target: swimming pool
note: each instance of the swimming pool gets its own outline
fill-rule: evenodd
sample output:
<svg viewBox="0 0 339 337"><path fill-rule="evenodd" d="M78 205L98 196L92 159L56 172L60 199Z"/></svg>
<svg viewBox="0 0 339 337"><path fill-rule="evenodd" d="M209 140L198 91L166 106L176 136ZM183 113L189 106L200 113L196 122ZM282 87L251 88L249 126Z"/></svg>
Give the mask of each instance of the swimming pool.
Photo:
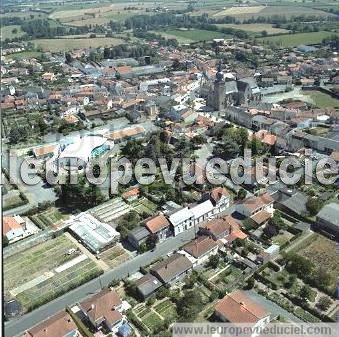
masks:
<svg viewBox="0 0 339 337"><path fill-rule="evenodd" d="M97 147L92 150L91 155L92 158L96 158L102 155L110 149L109 145L105 144L103 144Z"/></svg>

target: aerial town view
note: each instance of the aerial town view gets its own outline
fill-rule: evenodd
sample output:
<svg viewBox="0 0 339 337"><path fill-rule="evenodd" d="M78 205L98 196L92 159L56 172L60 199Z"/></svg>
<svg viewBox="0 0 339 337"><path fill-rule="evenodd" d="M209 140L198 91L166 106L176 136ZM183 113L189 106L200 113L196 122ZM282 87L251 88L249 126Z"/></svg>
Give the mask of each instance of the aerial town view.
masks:
<svg viewBox="0 0 339 337"><path fill-rule="evenodd" d="M300 336L299 332L292 334L268 331L270 327L302 327L303 336L339 336L338 280L339 276L339 1L333 0L2 0L0 12L1 28L1 122L2 330L4 337L87 337Z"/></svg>

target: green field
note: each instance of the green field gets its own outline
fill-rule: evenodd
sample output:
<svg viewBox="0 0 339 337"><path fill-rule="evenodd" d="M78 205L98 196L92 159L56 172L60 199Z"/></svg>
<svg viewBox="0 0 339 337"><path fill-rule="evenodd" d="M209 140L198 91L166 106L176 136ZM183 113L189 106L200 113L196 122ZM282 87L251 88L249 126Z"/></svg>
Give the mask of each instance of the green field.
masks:
<svg viewBox="0 0 339 337"><path fill-rule="evenodd" d="M108 47L121 44L123 41L119 39L106 37L100 38L94 38L72 39L63 38L59 39L36 39L31 41L37 48L40 47L43 51L56 52L62 50L67 51L75 49L88 48Z"/></svg>
<svg viewBox="0 0 339 337"><path fill-rule="evenodd" d="M276 28L272 27L272 24L218 24L216 25L220 28L231 28L245 31L249 33L261 33L262 31L266 31L269 35L274 34L284 33L288 33L288 30L280 28Z"/></svg>
<svg viewBox="0 0 339 337"><path fill-rule="evenodd" d="M37 224L39 228L52 227L62 220L65 219L66 216L62 214L59 210L54 207L52 207L40 213L34 214L34 215L30 217L33 222Z"/></svg>
<svg viewBox="0 0 339 337"><path fill-rule="evenodd" d="M24 52L20 52L7 55L5 56L14 59L31 58L36 58L41 56L42 54L41 52L35 51L22 51Z"/></svg>
<svg viewBox="0 0 339 337"><path fill-rule="evenodd" d="M318 91L303 91L303 93L309 96L317 107L320 108L325 108L329 107L338 108L339 106L339 100L325 93Z"/></svg>
<svg viewBox="0 0 339 337"><path fill-rule="evenodd" d="M24 35L25 33L22 31L21 26L17 25L11 25L9 26L5 26L1 28L1 33L2 39L6 39L7 38L11 39L16 37L20 37ZM15 34L13 31L15 28L17 31Z"/></svg>
<svg viewBox="0 0 339 337"><path fill-rule="evenodd" d="M177 39L179 43L189 43L201 41L205 41L203 40L209 41L213 39L219 38L223 38L227 37L226 35L220 32L203 30L191 29L192 30L174 29L168 29L170 30L159 31L155 31L153 32L161 35L166 38L170 39L171 38Z"/></svg>
<svg viewBox="0 0 339 337"><path fill-rule="evenodd" d="M76 248L72 242L64 235L57 238L49 240L10 257L4 260L4 281L5 299L15 298L23 305L24 311L29 311L55 298L99 274L100 270L92 260L87 259L63 271L59 272L54 269L75 258L78 255L67 255L66 252L72 248Z"/></svg>
<svg viewBox="0 0 339 337"><path fill-rule="evenodd" d="M319 32L299 33L293 34L289 34L276 36L272 36L259 39L257 39L263 43L272 44L284 47L295 47L301 45L308 45L321 43L323 39L333 35L334 34L330 32L321 31Z"/></svg>

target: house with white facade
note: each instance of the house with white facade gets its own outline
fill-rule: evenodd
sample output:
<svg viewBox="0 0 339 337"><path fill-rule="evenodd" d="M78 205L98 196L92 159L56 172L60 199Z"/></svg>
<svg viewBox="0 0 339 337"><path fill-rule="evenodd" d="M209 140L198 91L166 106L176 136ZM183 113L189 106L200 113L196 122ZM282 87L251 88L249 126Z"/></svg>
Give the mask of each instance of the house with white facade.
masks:
<svg viewBox="0 0 339 337"><path fill-rule="evenodd" d="M239 203L237 206L237 211L241 214L247 217L251 217L255 215L260 212L265 212L272 216L274 212L274 208L273 206L274 200L271 195L267 193L264 193L258 196L252 196L243 200L243 202Z"/></svg>
<svg viewBox="0 0 339 337"><path fill-rule="evenodd" d="M208 200L203 202L196 205L189 209L192 212L193 216L193 225L196 225L204 221L208 220L212 218L214 213L214 207L211 201L209 200Z"/></svg>
<svg viewBox="0 0 339 337"><path fill-rule="evenodd" d="M191 210L187 207L185 207L173 213L169 216L169 220L173 227L173 231L174 235L175 236L194 226L194 215Z"/></svg>

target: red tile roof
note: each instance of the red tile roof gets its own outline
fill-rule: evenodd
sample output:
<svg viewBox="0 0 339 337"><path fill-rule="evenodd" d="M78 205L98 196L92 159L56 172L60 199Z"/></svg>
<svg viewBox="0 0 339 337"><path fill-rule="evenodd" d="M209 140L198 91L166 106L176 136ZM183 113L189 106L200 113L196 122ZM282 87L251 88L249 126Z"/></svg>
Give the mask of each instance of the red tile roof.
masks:
<svg viewBox="0 0 339 337"><path fill-rule="evenodd" d="M196 239L190 242L183 247L183 250L190 254L191 255L196 258L198 258L204 255L212 250L218 246L217 242L207 236L201 236Z"/></svg>
<svg viewBox="0 0 339 337"><path fill-rule="evenodd" d="M22 226L18 223L14 217L10 216L6 216L4 217L3 218L3 235L5 235L9 232L14 229L22 229Z"/></svg>
<svg viewBox="0 0 339 337"><path fill-rule="evenodd" d="M165 216L161 214L147 221L146 220L145 227L152 233L156 233L162 229L167 227L171 225Z"/></svg>
<svg viewBox="0 0 339 337"><path fill-rule="evenodd" d="M215 308L216 313L223 317L228 321L232 323L255 323L260 320L270 315L262 306L255 302L247 296L245 292L237 290L227 295L221 300L217 304Z"/></svg>
<svg viewBox="0 0 339 337"><path fill-rule="evenodd" d="M77 331L77 327L70 315L67 312L63 311L44 321L38 325L30 329L25 333L24 337L60 337L65 336L69 333L73 331Z"/></svg>

